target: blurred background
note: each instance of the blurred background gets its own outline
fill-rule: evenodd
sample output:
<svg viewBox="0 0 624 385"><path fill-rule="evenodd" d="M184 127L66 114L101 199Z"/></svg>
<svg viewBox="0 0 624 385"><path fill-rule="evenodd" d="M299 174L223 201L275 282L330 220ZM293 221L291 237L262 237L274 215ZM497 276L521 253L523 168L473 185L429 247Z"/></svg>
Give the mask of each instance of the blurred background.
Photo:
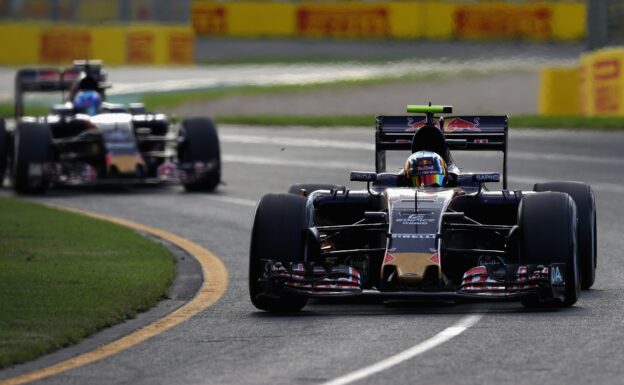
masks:
<svg viewBox="0 0 624 385"><path fill-rule="evenodd" d="M613 0L553 0L549 1L519 0L395 0L357 1L179 0L0 0L0 103L11 104L14 69L25 66L68 65L75 59L101 59L109 69L109 79L115 86L111 94L117 101L142 100L167 111L188 115L208 112L231 120L238 116L271 115L345 115L402 113L405 103L452 103L463 113L508 113L512 115L567 116L623 115L621 65L624 55L617 45L624 43L624 2Z"/></svg>

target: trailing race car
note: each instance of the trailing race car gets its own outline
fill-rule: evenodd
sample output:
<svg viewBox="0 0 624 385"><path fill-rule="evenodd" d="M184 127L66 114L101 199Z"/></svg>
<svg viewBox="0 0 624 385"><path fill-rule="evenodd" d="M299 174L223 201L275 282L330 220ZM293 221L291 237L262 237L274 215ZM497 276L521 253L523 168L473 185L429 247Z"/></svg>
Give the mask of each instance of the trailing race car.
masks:
<svg viewBox="0 0 624 385"><path fill-rule="evenodd" d="M424 113L426 116L378 116L376 127L376 172L351 172L351 181L367 182L367 189L351 190L336 185L300 184L292 186L288 194L269 194L262 197L257 206L252 230L249 269L249 286L251 301L259 309L278 312L302 310L309 298L344 297L375 297L384 299L507 300L521 301L525 306L571 306L577 301L581 289L589 289L594 284L596 264L596 212L594 195L590 186L581 182L552 182L535 184L534 191L511 191L507 189L508 116L462 116L434 119L434 113L451 113L452 106L408 106L408 112ZM458 170L450 150L499 151L503 152L502 191L488 191L486 182L500 182L500 173L465 173ZM402 171L395 173L386 172L386 150L412 151Z"/></svg>
<svg viewBox="0 0 624 385"><path fill-rule="evenodd" d="M134 103L127 106L105 102L105 91L109 86L100 62L77 61L71 69L23 69L18 71L15 80L15 128L7 132L4 121L0 122L0 178L8 168L15 191L22 193L41 193L51 186L62 185L137 184L182 183L187 190L213 190L220 183L221 173L220 149L216 127L209 118L184 119L180 124L172 124L164 114L147 113L143 104ZM68 95L65 102L54 106L50 114L39 117L24 117L24 96L30 92L61 92Z"/></svg>

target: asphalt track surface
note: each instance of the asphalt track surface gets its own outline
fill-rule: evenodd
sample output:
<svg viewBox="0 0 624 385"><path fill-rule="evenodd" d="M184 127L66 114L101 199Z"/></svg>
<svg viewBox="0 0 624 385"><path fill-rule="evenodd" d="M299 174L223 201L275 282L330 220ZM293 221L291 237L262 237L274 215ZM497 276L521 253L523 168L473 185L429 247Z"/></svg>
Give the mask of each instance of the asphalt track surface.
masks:
<svg viewBox="0 0 624 385"><path fill-rule="evenodd" d="M70 190L54 191L33 200L83 209L124 218L178 234L210 249L223 260L229 271L229 288L218 302L191 319L162 334L111 357L37 382L44 384L298 384L344 383L357 377L341 377L362 368L357 384L587 384L623 384L624 368L621 364L624 333L624 268L622 264L624 199L624 133L528 130L510 134L510 183L513 188L530 189L535 180L585 180L594 186L598 205L599 257L597 280L593 289L584 293L574 308L546 311L528 311L518 304L399 304L387 307L377 303L311 303L301 313L277 316L257 311L249 301L247 291L247 265L249 238L255 202L266 192L283 192L295 182L324 182L363 187L347 181L349 169L369 170L373 168L373 129L252 128L223 125L220 129L223 150L225 184L214 194L186 194L179 188L92 191ZM457 154L454 158L468 169L493 172L501 163L496 154ZM405 153L389 162L398 168ZM384 366L373 366L389 357L394 358Z"/></svg>

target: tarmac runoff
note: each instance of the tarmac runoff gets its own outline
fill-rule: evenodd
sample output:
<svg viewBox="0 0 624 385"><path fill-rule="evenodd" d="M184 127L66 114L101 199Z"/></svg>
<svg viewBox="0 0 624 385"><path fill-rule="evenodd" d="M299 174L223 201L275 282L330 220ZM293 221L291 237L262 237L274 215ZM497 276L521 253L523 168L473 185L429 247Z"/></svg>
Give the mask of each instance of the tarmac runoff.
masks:
<svg viewBox="0 0 624 385"><path fill-rule="evenodd" d="M225 292L228 282L228 271L222 261L210 251L189 240L169 232L124 219L56 205L50 206L120 225L144 234L158 241L162 240L169 249L173 251L178 261L175 281L172 288L173 295L179 298L187 298L188 301L180 306L170 306L168 314L162 315L163 309L153 309L147 312L156 318L132 331L124 331L134 320L110 328L115 330L117 339L88 351L82 350L80 343L73 348L66 348L67 352L56 352L29 363L4 370L4 373L23 372L0 380L0 385L19 385L53 376L65 371L83 366L118 353L143 342L180 324L217 302ZM74 355L73 357L25 372L29 368L48 361L53 361L58 353L62 355ZM181 259L179 254L189 255L196 261L198 266L186 265L181 268L179 263ZM108 328L88 338L96 343L100 340L107 340ZM197 279L196 274L201 273L201 285L196 285ZM81 353L72 352L76 347ZM182 252L176 251L173 247L179 248Z"/></svg>

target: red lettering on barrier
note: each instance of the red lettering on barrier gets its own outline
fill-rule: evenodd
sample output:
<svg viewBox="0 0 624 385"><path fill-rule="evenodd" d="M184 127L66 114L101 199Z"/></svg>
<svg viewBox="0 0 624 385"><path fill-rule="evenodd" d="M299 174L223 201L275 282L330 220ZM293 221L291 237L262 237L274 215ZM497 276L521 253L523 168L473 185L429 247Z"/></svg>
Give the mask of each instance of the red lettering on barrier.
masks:
<svg viewBox="0 0 624 385"><path fill-rule="evenodd" d="M151 64L155 63L155 37L153 32L149 31L134 31L128 33L126 42L127 48L127 62L130 64Z"/></svg>
<svg viewBox="0 0 624 385"><path fill-rule="evenodd" d="M191 14L192 25L196 34L201 35L206 35L223 34L227 33L228 28L227 27L226 9L222 6L207 6L198 5L192 7Z"/></svg>
<svg viewBox="0 0 624 385"><path fill-rule="evenodd" d="M598 61L593 64L594 78L596 80L606 80L615 79L620 76L621 64L618 59L610 59L608 60Z"/></svg>
<svg viewBox="0 0 624 385"><path fill-rule="evenodd" d="M91 35L89 31L85 30L79 30L66 29L62 30L51 30L43 31L40 37L41 46L40 53L40 61L43 63L67 63L78 58L89 58L91 50Z"/></svg>
<svg viewBox="0 0 624 385"><path fill-rule="evenodd" d="M611 85L597 86L594 91L595 112L600 114L601 113L615 113L619 111L619 87L615 84Z"/></svg>
<svg viewBox="0 0 624 385"><path fill-rule="evenodd" d="M467 6L459 6L454 13L453 33L457 38L478 39L506 38L527 39L547 39L552 37L552 10L547 7L528 7L503 5L499 6Z"/></svg>
<svg viewBox="0 0 624 385"><path fill-rule="evenodd" d="M180 64L193 64L193 39L191 33L181 32L172 32L169 36L169 59L171 63Z"/></svg>
<svg viewBox="0 0 624 385"><path fill-rule="evenodd" d="M350 37L384 37L390 35L390 27L389 12L387 7L356 8L342 7L338 8L334 7L329 8L309 7L302 6L297 9L297 32L304 36Z"/></svg>

